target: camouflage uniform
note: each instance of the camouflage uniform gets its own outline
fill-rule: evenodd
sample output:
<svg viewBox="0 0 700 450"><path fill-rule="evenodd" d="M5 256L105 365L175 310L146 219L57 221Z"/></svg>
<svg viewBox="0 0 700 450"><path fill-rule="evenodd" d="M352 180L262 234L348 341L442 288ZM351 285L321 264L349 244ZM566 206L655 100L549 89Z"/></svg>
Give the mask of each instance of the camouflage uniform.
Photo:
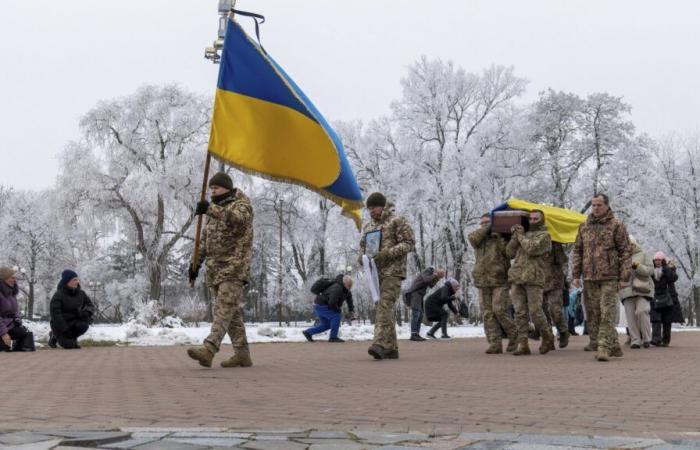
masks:
<svg viewBox="0 0 700 450"><path fill-rule="evenodd" d="M539 223L531 226L529 231L525 233L518 231L514 233L506 247L506 255L514 259L508 274L508 278L511 285L511 296L515 309L519 350L515 354L524 354L519 351L528 347L528 313L537 330L543 337L539 352L546 353L553 341L553 334L542 309L543 299L543 291L545 280L545 255L551 251L551 239L544 226L544 219Z"/></svg>
<svg viewBox="0 0 700 450"><path fill-rule="evenodd" d="M206 282L214 299L213 321L210 334L204 341L204 346L213 354L219 351L221 341L228 332L236 355L249 353L240 299L242 295L243 285L247 283L252 252L253 230L253 212L250 199L237 188L225 199L218 204L211 203L207 211L208 219L203 236L201 260L206 264Z"/></svg>
<svg viewBox="0 0 700 450"><path fill-rule="evenodd" d="M364 224L360 244L361 253L365 254L365 237L368 232L381 230L380 253L387 255L385 260L377 264L380 286L380 299L376 306L375 331L373 344L382 347L386 352L397 351L398 349L395 325L394 305L400 294L401 282L406 276L406 255L414 250L415 242L414 233L406 219L394 214L394 205L389 201L384 208L381 216L378 221L372 219Z"/></svg>
<svg viewBox="0 0 700 450"><path fill-rule="evenodd" d="M480 308L483 315L484 327L487 340L496 350L501 349L502 331L503 329L511 341L515 342L517 335L515 324L508 312L510 301L508 289L508 271L510 267L510 261L506 254L506 243L503 237L497 233L491 233L490 225L485 225L467 235L469 242L475 251L475 265L472 274L475 286L479 289L480 297Z"/></svg>
<svg viewBox="0 0 700 450"><path fill-rule="evenodd" d="M627 232L623 223L615 218L611 209L599 219L590 214L588 218L579 228L573 252L572 276L574 280L584 277L584 303L586 310L590 342L586 349L594 351L600 349L610 355L621 354L615 325L618 297L618 284L620 280L629 280L631 275L631 266L630 262L631 252Z"/></svg>
<svg viewBox="0 0 700 450"><path fill-rule="evenodd" d="M568 335L568 327L562 315L563 299L563 291L565 287L565 274L568 268L568 260L561 243L553 242L551 251L545 256L545 280L543 309L548 319L557 329L561 336Z"/></svg>

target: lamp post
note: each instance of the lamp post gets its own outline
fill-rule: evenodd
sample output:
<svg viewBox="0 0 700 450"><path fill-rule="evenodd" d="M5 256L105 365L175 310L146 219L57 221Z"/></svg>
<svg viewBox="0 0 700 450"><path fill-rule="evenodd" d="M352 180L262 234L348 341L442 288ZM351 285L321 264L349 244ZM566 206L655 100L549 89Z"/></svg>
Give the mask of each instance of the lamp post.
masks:
<svg viewBox="0 0 700 450"><path fill-rule="evenodd" d="M102 283L98 281L97 282L91 281L87 283L87 284L91 293L92 300L94 304L96 309L95 314L96 318L102 316L102 312L96 297L97 297L97 293L102 287Z"/></svg>

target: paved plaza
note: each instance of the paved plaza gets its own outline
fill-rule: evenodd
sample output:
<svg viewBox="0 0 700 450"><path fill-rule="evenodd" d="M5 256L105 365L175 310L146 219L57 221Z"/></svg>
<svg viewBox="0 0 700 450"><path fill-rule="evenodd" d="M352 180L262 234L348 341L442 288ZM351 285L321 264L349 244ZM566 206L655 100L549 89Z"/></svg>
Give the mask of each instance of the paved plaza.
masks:
<svg viewBox="0 0 700 450"><path fill-rule="evenodd" d="M624 358L605 363L595 362L592 353L583 352L586 337L573 337L569 348L541 356L484 355L484 339L460 339L419 343L400 341L400 360L374 361L365 353L369 342L281 344L258 344L251 347L255 365L250 368L224 369L217 364L232 353L228 346L216 357L214 369L201 368L186 356L186 347L92 347L78 351L42 350L27 354L1 354L3 411L0 423L0 444L53 448L64 445L129 448L199 448L240 445L258 449L263 441L275 448L374 448L388 445L439 448L628 448L700 448L700 381L700 332L676 332L669 349L625 350ZM111 443L97 440L71 443L70 433L85 433L90 430L113 433ZM278 433L285 434L272 440L264 438ZM569 440L560 444L542 439Z"/></svg>

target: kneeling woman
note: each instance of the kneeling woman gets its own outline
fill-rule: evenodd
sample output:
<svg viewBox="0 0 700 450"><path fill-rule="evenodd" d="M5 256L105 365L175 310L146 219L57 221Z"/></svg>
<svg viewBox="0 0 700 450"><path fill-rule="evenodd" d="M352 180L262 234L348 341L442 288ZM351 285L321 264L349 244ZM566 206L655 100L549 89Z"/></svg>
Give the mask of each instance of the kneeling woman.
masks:
<svg viewBox="0 0 700 450"><path fill-rule="evenodd" d="M80 347L76 339L85 333L92 322L95 309L94 305L88 296L81 288L77 273L71 270L64 270L56 291L50 302L51 327L52 331L49 340L49 346L55 349L57 344L66 349L76 349Z"/></svg>
<svg viewBox="0 0 700 450"><path fill-rule="evenodd" d="M426 299L425 306L427 320L435 323L426 336L436 339L435 333L438 329L442 328L442 334L441 338L448 339L451 337L447 334L447 321L450 314L443 308L446 304L455 315L459 314L453 303L455 299L455 293L459 290L460 286L458 281L454 279L448 279L441 288L436 290Z"/></svg>
<svg viewBox="0 0 700 450"><path fill-rule="evenodd" d="M34 351L35 349L33 334L23 325L20 317L17 299L18 287L15 272L15 270L9 267L0 267L0 351Z"/></svg>

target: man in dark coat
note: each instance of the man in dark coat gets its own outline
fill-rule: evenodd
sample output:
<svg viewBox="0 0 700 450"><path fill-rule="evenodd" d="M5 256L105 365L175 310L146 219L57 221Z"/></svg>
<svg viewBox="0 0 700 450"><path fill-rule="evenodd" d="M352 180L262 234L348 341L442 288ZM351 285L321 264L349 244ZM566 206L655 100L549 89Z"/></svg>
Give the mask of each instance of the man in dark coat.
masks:
<svg viewBox="0 0 700 450"><path fill-rule="evenodd" d="M77 338L86 333L91 323L95 310L94 305L86 293L81 289L78 274L72 270L63 270L57 289L50 302L51 332L49 339L49 346L55 349L57 343L65 349L80 349Z"/></svg>
<svg viewBox="0 0 700 450"><path fill-rule="evenodd" d="M319 324L304 331L302 333L308 341L313 342L313 335L324 332L330 329L329 343L341 343L345 341L338 337L338 333L341 321L341 312L343 303L347 302L349 312L354 316L354 305L351 291L353 283L351 276L339 274L330 285L315 297L314 304L314 310L319 320Z"/></svg>
<svg viewBox="0 0 700 450"><path fill-rule="evenodd" d="M664 308L652 308L650 312L650 317L652 324L652 337L651 344L657 346L668 347L671 340L671 333L672 323L685 323L675 284L678 279L676 268L672 261L665 256L663 252L659 251L654 256L654 275L652 276L654 284L654 298L657 299L667 295L671 297L672 305Z"/></svg>
<svg viewBox="0 0 700 450"><path fill-rule="evenodd" d="M453 303L456 294L460 286L458 281L454 279L448 279L439 290L438 289L428 296L425 303L426 316L429 321L436 322L426 335L434 339L436 338L435 333L440 327L442 330L442 339L448 339L451 337L447 335L447 320L450 314L443 308L446 304L455 315L458 315L458 311Z"/></svg>
<svg viewBox="0 0 700 450"><path fill-rule="evenodd" d="M414 278L410 287L404 294L407 306L411 309L411 336L410 340L415 341L425 341L425 338L420 336L420 329L423 316L423 300L428 288L434 287L440 279L444 277L445 273L444 269L435 270L431 266L419 274Z"/></svg>

